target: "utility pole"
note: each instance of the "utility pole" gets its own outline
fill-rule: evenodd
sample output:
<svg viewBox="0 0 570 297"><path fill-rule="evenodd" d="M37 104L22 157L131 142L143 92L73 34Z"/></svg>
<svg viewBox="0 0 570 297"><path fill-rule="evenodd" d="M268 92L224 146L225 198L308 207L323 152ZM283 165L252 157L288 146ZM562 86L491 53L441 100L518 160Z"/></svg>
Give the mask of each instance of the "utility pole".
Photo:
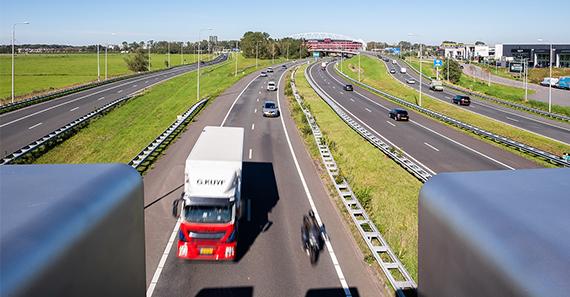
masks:
<svg viewBox="0 0 570 297"><path fill-rule="evenodd" d="M171 67L170 52L170 41L167 41L167 51L168 67L169 68Z"/></svg>
<svg viewBox="0 0 570 297"><path fill-rule="evenodd" d="M100 79L100 58L99 54L100 54L99 44L97 44L97 79L99 83Z"/></svg>
<svg viewBox="0 0 570 297"><path fill-rule="evenodd" d="M12 77L11 85L12 89L11 95L11 100L12 104L14 102L15 92L14 84L15 78L15 31L16 25L21 24L28 24L30 23L26 21L26 22L17 23L13 24L12 29Z"/></svg>
<svg viewBox="0 0 570 297"><path fill-rule="evenodd" d="M148 44L148 70L150 73L151 69L151 44L149 39Z"/></svg>
<svg viewBox="0 0 570 297"><path fill-rule="evenodd" d="M235 60L235 75L237 78L238 65L239 49L239 43L240 42L236 41L236 45Z"/></svg>
<svg viewBox="0 0 570 297"><path fill-rule="evenodd" d="M358 71L358 80L360 83L361 79L361 53L359 53L358 56L358 64L359 62Z"/></svg>
<svg viewBox="0 0 570 297"><path fill-rule="evenodd" d="M422 102L422 67L422 45L420 41L420 75L419 93L420 91L419 100L419 106L421 106Z"/></svg>
<svg viewBox="0 0 570 297"><path fill-rule="evenodd" d="M286 60L289 61L289 48L290 44L288 42L287 47L287 49Z"/></svg>
<svg viewBox="0 0 570 297"><path fill-rule="evenodd" d="M180 65L181 65L185 64L183 62L183 42L181 42L181 48L180 46L181 56L181 60Z"/></svg>
<svg viewBox="0 0 570 297"><path fill-rule="evenodd" d="M108 76L108 64L107 53L109 45L107 42L105 49L105 80L107 80Z"/></svg>

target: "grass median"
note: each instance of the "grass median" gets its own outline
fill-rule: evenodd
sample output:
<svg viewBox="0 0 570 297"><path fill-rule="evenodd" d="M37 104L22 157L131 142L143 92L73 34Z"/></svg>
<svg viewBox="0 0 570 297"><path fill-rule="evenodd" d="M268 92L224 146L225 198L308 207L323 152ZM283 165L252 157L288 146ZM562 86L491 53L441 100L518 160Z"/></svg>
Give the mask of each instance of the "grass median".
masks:
<svg viewBox="0 0 570 297"><path fill-rule="evenodd" d="M156 137L166 129L180 115L196 102L196 71L172 79L153 87L137 98L131 100L124 105L95 121L75 135L37 159L35 163L101 163L114 162L127 163ZM233 58L221 66L218 65L203 69L200 83L201 89L201 96L214 98L247 74L255 71L255 59L246 59L239 57L238 76L234 76L235 66ZM270 64L272 60L260 60L260 68Z"/></svg>
<svg viewBox="0 0 570 297"><path fill-rule="evenodd" d="M303 97L306 107L310 109L329 145L343 176L347 178L359 200L373 221L412 276L417 280L417 202L419 190L422 184L415 178L355 132L337 116L334 112L310 87L304 76L305 65L296 72L295 80L299 94ZM311 132L302 112L293 97L289 96L293 116L304 139L306 146L310 148L313 158L320 160Z"/></svg>
<svg viewBox="0 0 570 297"><path fill-rule="evenodd" d="M97 80L97 56L94 52L86 54L37 54L17 55L15 61L15 95L19 97L27 97L33 95L95 81ZM11 55L0 55L0 103L7 103L11 93ZM129 54L120 54L114 53L107 56L108 77L113 77L134 73L128 69L124 59ZM167 54L151 54L151 70L166 69ZM172 54L170 59L173 67L183 63L187 64L196 62L197 55L187 54L182 57L178 54ZM101 80L105 78L105 60L104 53L100 54L100 63ZM203 60L210 60L214 55L200 55Z"/></svg>
<svg viewBox="0 0 570 297"><path fill-rule="evenodd" d="M422 106L429 109L454 118L463 122L471 124L486 130L509 138L514 140L554 154L561 155L565 152L570 151L570 146L558 142L527 131L522 130L506 124L466 110L460 107L446 103L425 94L422 97ZM376 88L413 103L417 104L419 99L419 95L417 91L405 86L392 77L387 71L383 62L377 59L364 56L361 59L362 72L361 77L362 82ZM357 80L357 73L358 61L354 58L344 61L349 67L344 67L344 73ZM522 152L496 143L490 140L481 137L483 140L540 163L545 166L549 164ZM475 137L480 137L470 132L456 128L457 129Z"/></svg>

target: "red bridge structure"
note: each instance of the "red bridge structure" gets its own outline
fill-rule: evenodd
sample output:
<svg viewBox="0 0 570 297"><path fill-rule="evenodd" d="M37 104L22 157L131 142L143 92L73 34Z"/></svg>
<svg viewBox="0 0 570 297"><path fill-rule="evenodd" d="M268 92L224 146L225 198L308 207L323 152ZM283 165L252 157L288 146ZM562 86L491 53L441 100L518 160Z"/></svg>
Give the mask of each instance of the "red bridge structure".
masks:
<svg viewBox="0 0 570 297"><path fill-rule="evenodd" d="M356 39L346 36L332 33L316 32L309 33L304 33L294 34L290 37L298 39L303 39L309 52L318 52L322 55L331 54L341 54L354 55L361 51L366 50L366 43L361 39Z"/></svg>

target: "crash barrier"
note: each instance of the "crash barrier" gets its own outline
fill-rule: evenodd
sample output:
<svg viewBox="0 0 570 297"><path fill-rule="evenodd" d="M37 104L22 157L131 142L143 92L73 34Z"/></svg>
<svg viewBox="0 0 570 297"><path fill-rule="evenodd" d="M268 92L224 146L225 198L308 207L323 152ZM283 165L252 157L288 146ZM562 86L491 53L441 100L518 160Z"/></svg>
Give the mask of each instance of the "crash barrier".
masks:
<svg viewBox="0 0 570 297"><path fill-rule="evenodd" d="M0 238L0 296L13 297L36 296L144 296L146 288L145 257L144 196L142 178L136 171L124 164L50 165L0 166L0 196L2 200L0 210L2 229Z"/></svg>
<svg viewBox="0 0 570 297"><path fill-rule="evenodd" d="M339 169L316 121L309 110L303 106L303 101L296 88L294 77L298 67L291 73L291 87L296 101L303 112L310 127L322 161L332 182L335 186L337 194L338 194L373 256L385 274L390 283L394 288L400 297L405 296L404 291L416 288L417 285L392 250L375 225L371 220L353 192L347 180L339 174Z"/></svg>
<svg viewBox="0 0 570 297"><path fill-rule="evenodd" d="M64 96L90 89L115 82L152 74L159 73L178 68L191 66L197 63L192 64L180 65L164 69L156 70L148 72L137 73L118 77L98 82L89 83L57 91L42 95L31 97L31 98L0 106L0 114L16 110L21 108L39 103ZM214 59L203 63L204 67L227 60L227 55L220 55Z"/></svg>
<svg viewBox="0 0 570 297"><path fill-rule="evenodd" d="M444 115L422 107L382 91L352 78L338 70L338 66L335 64L336 71L347 79L389 99L397 103L413 109L446 123L489 139L507 146L515 148L531 155L539 157L556 165L570 167L570 162L564 160L559 156L544 151L524 144L494 133L484 130L473 125L468 124Z"/></svg>
<svg viewBox="0 0 570 297"><path fill-rule="evenodd" d="M530 107L522 104L515 103L505 100L479 93L474 92L464 88L444 82L444 86L457 91L463 93L482 98L500 104L513 108L537 114L543 116L563 121L570 121L570 117L560 114L548 112L544 110ZM401 60L408 65L408 67L418 74L421 75L428 80L429 83L433 80L428 76L423 73L421 73L405 60Z"/></svg>
<svg viewBox="0 0 570 297"><path fill-rule="evenodd" d="M160 148L171 141L176 135L178 135L183 128L198 112L208 102L209 98L204 98L192 106L183 114L179 116L176 121L171 124L168 128L152 141L127 164L141 172L148 168L151 162L147 162L151 156L155 156L160 153Z"/></svg>

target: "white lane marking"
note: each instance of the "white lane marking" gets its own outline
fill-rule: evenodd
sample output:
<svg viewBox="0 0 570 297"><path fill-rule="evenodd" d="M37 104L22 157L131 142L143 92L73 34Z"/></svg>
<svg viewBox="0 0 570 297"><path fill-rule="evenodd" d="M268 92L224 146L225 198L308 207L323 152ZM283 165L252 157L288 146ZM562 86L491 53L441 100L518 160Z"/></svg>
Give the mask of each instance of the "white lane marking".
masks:
<svg viewBox="0 0 570 297"><path fill-rule="evenodd" d="M386 122L394 127L396 127L396 125L389 121L386 121Z"/></svg>
<svg viewBox="0 0 570 297"><path fill-rule="evenodd" d="M334 86L331 87L334 89L336 89L336 87Z"/></svg>
<svg viewBox="0 0 570 297"><path fill-rule="evenodd" d="M508 119L512 121L519 122L519 120L509 117L506 117L506 119Z"/></svg>
<svg viewBox="0 0 570 297"><path fill-rule="evenodd" d="M133 88L135 88L139 85L134 84L136 85L133 85Z"/></svg>
<svg viewBox="0 0 570 297"><path fill-rule="evenodd" d="M260 92L259 90L259 94L262 94L261 90Z"/></svg>
<svg viewBox="0 0 570 297"><path fill-rule="evenodd" d="M255 114L257 112L257 108L255 108L254 111Z"/></svg>
<svg viewBox="0 0 570 297"><path fill-rule="evenodd" d="M298 174L301 180L303 187L312 210L314 213L318 223L322 226L323 224L321 220L315 204L306 182L295 153L293 149L291 141L286 128L283 115L279 118L281 119L282 126L288 145L291 154ZM347 282L345 278L339 263L334 252L332 245L329 239L325 237L325 241L327 248L327 250L335 268L338 278L344 290L345 296L352 296ZM279 110L281 110L280 103L280 95L278 91L277 96L277 102ZM280 85L283 77L287 72L284 72L281 76L277 84Z"/></svg>
<svg viewBox="0 0 570 297"><path fill-rule="evenodd" d="M76 107L70 110L68 111L72 112L80 108L78 107Z"/></svg>
<svg viewBox="0 0 570 297"><path fill-rule="evenodd" d="M152 279L147 290L146 295L147 297L151 297L158 281L168 256L178 232L180 225L180 219L178 219L173 230L166 246L163 252L162 256L156 269Z"/></svg>
<svg viewBox="0 0 570 297"><path fill-rule="evenodd" d="M252 159L252 149L249 149L249 157L248 155L249 159Z"/></svg>
<svg viewBox="0 0 570 297"><path fill-rule="evenodd" d="M251 199L247 199L247 221L250 222L251 220Z"/></svg>
<svg viewBox="0 0 570 297"><path fill-rule="evenodd" d="M350 97L350 101L355 102L355 100L351 98Z"/></svg>
<svg viewBox="0 0 570 297"><path fill-rule="evenodd" d="M453 98L451 96L447 96L444 98L451 99Z"/></svg>
<svg viewBox="0 0 570 297"><path fill-rule="evenodd" d="M259 98L258 97L256 101L259 102Z"/></svg>
<svg viewBox="0 0 570 297"><path fill-rule="evenodd" d="M371 112L373 111L367 108L365 108L366 111Z"/></svg>
<svg viewBox="0 0 570 297"><path fill-rule="evenodd" d="M255 126L255 124L252 124L251 129L252 130L254 130Z"/></svg>
<svg viewBox="0 0 570 297"><path fill-rule="evenodd" d="M123 91L124 90L121 90L117 91L117 93L122 93Z"/></svg>
<svg viewBox="0 0 570 297"><path fill-rule="evenodd" d="M34 125L28 128L30 130L41 125L42 125L41 121L40 123Z"/></svg>
<svg viewBox="0 0 570 297"><path fill-rule="evenodd" d="M225 123L229 115L236 103L243 94L248 88L258 77L259 76L257 76L253 78L238 95L230 107L222 122L220 126L224 126Z"/></svg>
<svg viewBox="0 0 570 297"><path fill-rule="evenodd" d="M440 152L438 151L440 150L435 147L431 145L426 142L424 142L425 145L433 149L434 150Z"/></svg>
<svg viewBox="0 0 570 297"><path fill-rule="evenodd" d="M344 92L340 91L339 90L340 94L343 94L344 96Z"/></svg>
<svg viewBox="0 0 570 297"><path fill-rule="evenodd" d="M98 100L99 101L105 99L104 95L103 97L102 97L96 100Z"/></svg>
<svg viewBox="0 0 570 297"><path fill-rule="evenodd" d="M507 168L512 170L516 169L499 161L476 150L450 138L425 126L414 121L409 121L445 139L473 152ZM359 95L363 98L389 111L389 109L377 102L356 91L354 92ZM352 115L348 110L341 106L346 112ZM335 77L329 74L332 78L338 81ZM359 121L365 124L360 119ZM425 165L420 163L423 167ZM374 132L378 134L375 130ZM411 158L415 161L417 160ZM323 92L327 93L324 90ZM329 97L331 96L327 94ZM328 74L328 69L327 72Z"/></svg>
<svg viewBox="0 0 570 297"><path fill-rule="evenodd" d="M148 79L147 81L146 79L145 84L148 83Z"/></svg>

